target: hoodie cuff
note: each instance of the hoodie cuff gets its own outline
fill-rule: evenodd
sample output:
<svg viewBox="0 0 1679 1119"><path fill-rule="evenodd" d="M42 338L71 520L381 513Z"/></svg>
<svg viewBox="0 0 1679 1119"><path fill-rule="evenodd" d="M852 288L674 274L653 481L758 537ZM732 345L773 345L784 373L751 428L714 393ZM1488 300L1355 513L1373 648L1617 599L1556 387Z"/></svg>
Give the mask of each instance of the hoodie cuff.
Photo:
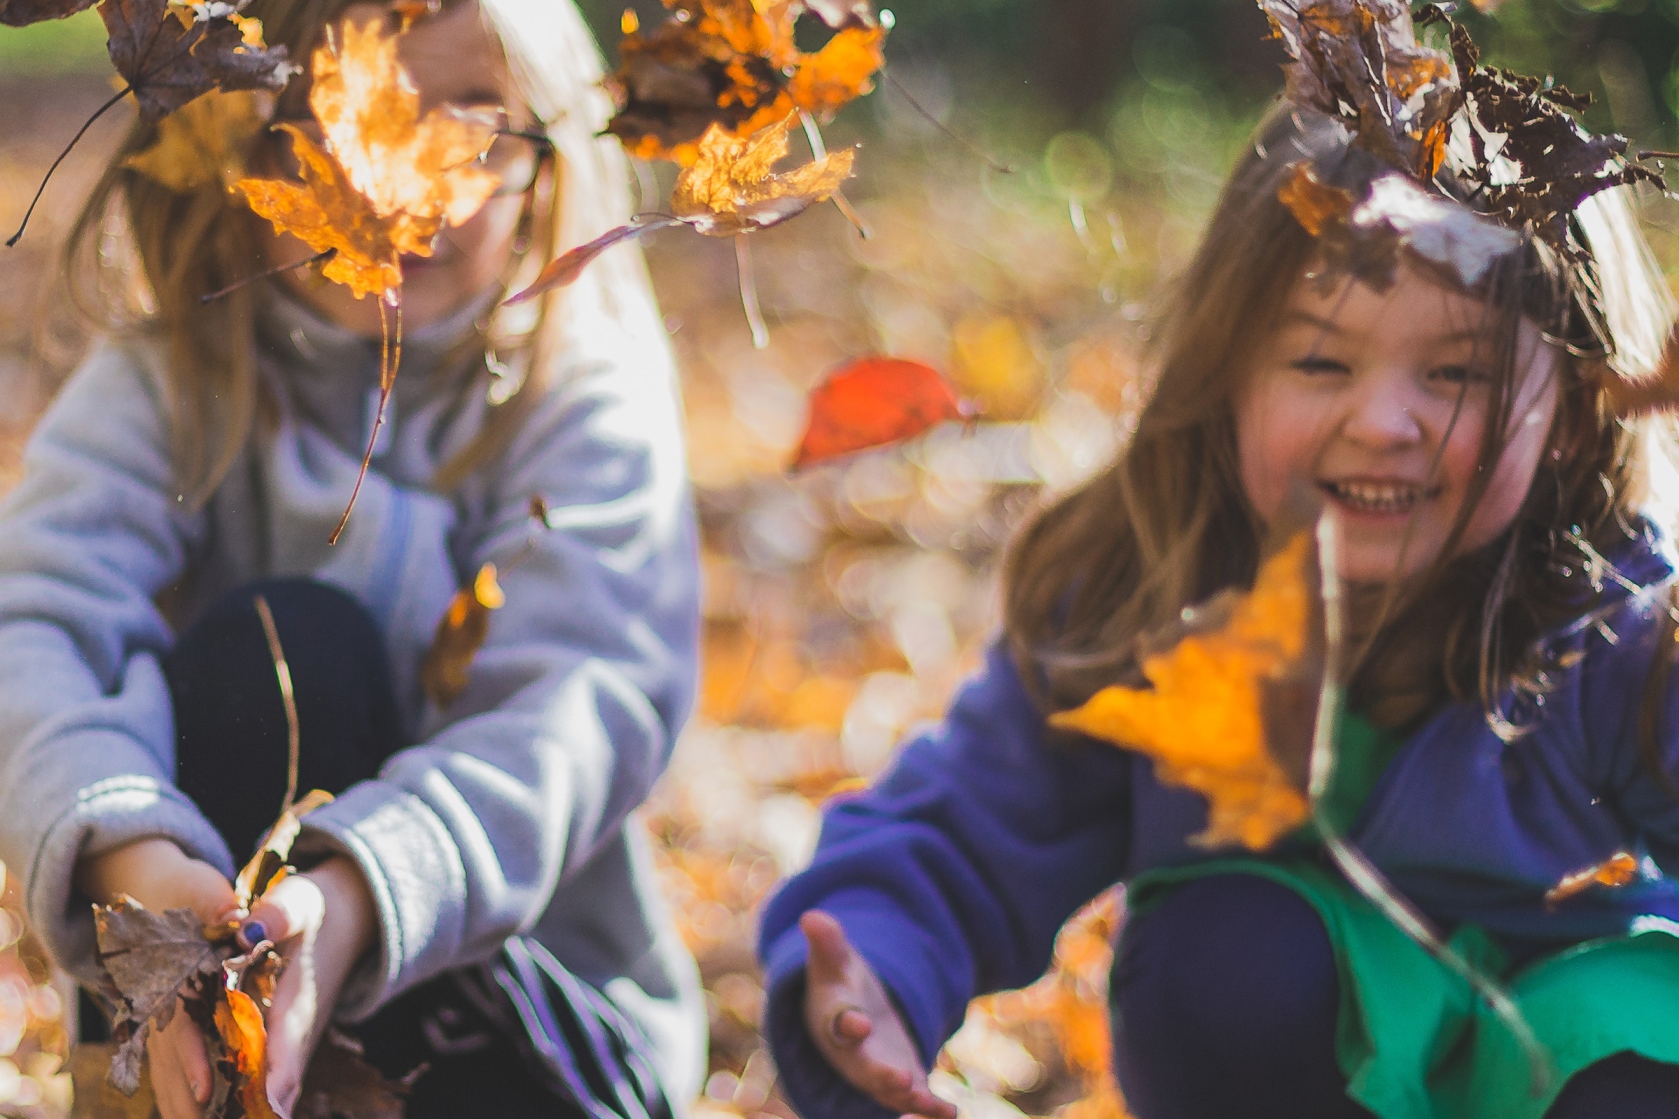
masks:
<svg viewBox="0 0 1679 1119"><path fill-rule="evenodd" d="M466 883L461 857L441 818L418 796L387 782L375 780L357 784L330 803L305 816L295 849L300 858L342 853L353 859L365 875L377 908L378 928L376 947L352 972L339 999L336 1017L349 1023L364 1020L402 991L456 964L464 938Z"/></svg>

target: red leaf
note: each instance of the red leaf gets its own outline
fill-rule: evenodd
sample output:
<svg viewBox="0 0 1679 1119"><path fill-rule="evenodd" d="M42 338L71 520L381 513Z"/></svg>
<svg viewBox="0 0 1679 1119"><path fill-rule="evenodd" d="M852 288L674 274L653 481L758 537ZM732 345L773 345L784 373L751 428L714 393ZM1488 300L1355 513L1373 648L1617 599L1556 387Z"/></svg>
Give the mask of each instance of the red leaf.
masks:
<svg viewBox="0 0 1679 1119"><path fill-rule="evenodd" d="M968 414L939 372L921 363L888 357L868 357L852 362L831 374L810 394L810 410L805 433L790 469L796 471L843 455L909 440L944 421L966 419Z"/></svg>

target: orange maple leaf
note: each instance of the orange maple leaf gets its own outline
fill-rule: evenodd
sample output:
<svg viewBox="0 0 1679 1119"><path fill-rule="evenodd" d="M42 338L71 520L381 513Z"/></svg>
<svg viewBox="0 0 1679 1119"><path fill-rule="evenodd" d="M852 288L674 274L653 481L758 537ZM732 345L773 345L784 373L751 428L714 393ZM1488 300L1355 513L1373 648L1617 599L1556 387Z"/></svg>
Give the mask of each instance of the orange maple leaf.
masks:
<svg viewBox="0 0 1679 1119"><path fill-rule="evenodd" d="M313 56L310 107L321 128L322 145L296 125L283 124L300 164L302 183L247 178L235 184L255 212L271 221L277 230L297 236L317 252L334 252L322 270L326 278L349 286L358 298L374 293L395 306L401 283L400 255L430 256L432 241L444 223L458 226L471 218L499 185L499 178L476 161L494 139L496 123L486 118L438 109L419 115L419 96L397 59L397 40L375 21L360 25L344 23Z"/></svg>
<svg viewBox="0 0 1679 1119"><path fill-rule="evenodd" d="M639 20L626 21L620 66L607 81L620 109L608 126L632 155L645 159L666 158L687 167L699 157L699 141L709 128L718 127L738 138L749 136L800 110L825 119L848 102L873 90L872 76L882 67L885 31L864 2L834 6L809 4L802 0L664 0L676 15L648 33L641 30ZM836 31L827 44L813 54L800 51L794 40L795 24L806 11L812 11Z"/></svg>
<svg viewBox="0 0 1679 1119"><path fill-rule="evenodd" d="M726 236L762 229L793 217L832 195L851 174L856 151L843 148L780 175L771 170L788 152L788 135L795 118L789 117L744 139L712 124L700 141L696 161L679 175L671 197L672 212L680 220L707 235Z"/></svg>
<svg viewBox="0 0 1679 1119"><path fill-rule="evenodd" d="M1316 615L1310 576L1313 562L1310 533L1299 533L1262 565L1252 592L1233 597L1227 619L1218 629L1186 636L1167 652L1142 658L1141 670L1153 689L1107 688L1095 694L1083 707L1051 716L1051 724L1106 740L1152 757L1161 780L1201 792L1209 801L1209 826L1197 840L1210 846L1237 842L1261 850L1308 819L1309 800L1266 744L1265 691L1268 683L1286 680L1311 646Z"/></svg>

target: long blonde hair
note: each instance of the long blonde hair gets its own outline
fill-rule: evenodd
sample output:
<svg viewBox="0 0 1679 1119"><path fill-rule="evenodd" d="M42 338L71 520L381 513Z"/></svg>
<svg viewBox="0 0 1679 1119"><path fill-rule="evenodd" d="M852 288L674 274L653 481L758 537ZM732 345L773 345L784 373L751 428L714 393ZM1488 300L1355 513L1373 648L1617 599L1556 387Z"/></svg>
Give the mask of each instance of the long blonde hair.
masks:
<svg viewBox="0 0 1679 1119"><path fill-rule="evenodd" d="M1016 540L1005 574L1005 630L1024 678L1047 707L1073 706L1107 684L1136 678L1138 639L1171 626L1185 608L1224 588L1252 582L1264 529L1245 497L1238 469L1233 403L1246 367L1242 351L1273 330L1288 296L1315 259L1315 241L1276 197L1291 164L1308 157L1324 181L1357 191L1385 169L1330 123L1283 104L1266 119L1227 183L1192 262L1163 301L1148 357L1157 382L1128 444L1105 472L1045 508ZM1509 433L1517 324L1531 317L1564 352L1561 392L1548 455L1512 528L1491 545L1435 565L1405 589L1388 588L1381 612L1391 623L1364 637L1352 700L1385 725L1403 725L1448 698L1480 698L1494 714L1501 689L1540 672L1530 655L1540 634L1584 609L1590 555L1614 551L1651 500L1656 424L1617 421L1591 368L1602 361L1634 374L1653 370L1675 318L1675 307L1641 234L1624 190L1591 199L1576 216L1578 234L1594 249L1595 265L1586 271L1535 244L1505 259L1474 293L1485 301L1487 350L1499 369L1477 474L1488 478ZM1451 553L1480 493L1473 487L1445 552ZM1474 204L1466 191L1442 174L1439 186Z"/></svg>
<svg viewBox="0 0 1679 1119"><path fill-rule="evenodd" d="M249 277L257 253L249 213L217 183L182 195L124 166L124 158L153 144L157 127L136 121L84 206L68 240L65 271L76 302L107 330L146 330L165 346L164 376L174 461L183 498L198 505L209 498L250 438L265 407L256 366L256 317L261 285L246 286L206 305L200 297ZM557 154L548 220L530 234L530 249L509 282L527 280L562 246L578 245L627 220L631 213L630 172L618 142L601 134L613 106L600 84L604 69L598 47L572 0L480 0L481 16L504 50L515 90L544 126ZM444 491L496 456L547 383L554 364L578 339L611 330L624 346L645 350L654 361L669 361L648 275L638 251L621 249L604 255L575 285L506 314L493 333L513 338L523 379L507 401L492 411L481 436L441 468L432 485ZM283 46L302 62L355 0L253 0L245 14L262 19L268 43Z"/></svg>

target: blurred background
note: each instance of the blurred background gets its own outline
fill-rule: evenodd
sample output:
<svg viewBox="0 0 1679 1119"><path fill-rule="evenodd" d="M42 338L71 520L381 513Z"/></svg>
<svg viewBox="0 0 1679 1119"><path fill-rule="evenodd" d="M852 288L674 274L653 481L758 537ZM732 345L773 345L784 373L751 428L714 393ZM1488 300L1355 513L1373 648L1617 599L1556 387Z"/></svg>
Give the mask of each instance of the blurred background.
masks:
<svg viewBox="0 0 1679 1119"><path fill-rule="evenodd" d="M1101 466L1121 443L1144 387L1138 361L1152 300L1186 257L1228 165L1280 84L1279 51L1251 0L910 0L887 42L889 82L826 128L829 145L861 143L858 180L846 190L872 232L866 240L830 206L751 239L770 345L756 350L738 299L732 246L674 229L651 237L646 250L683 373L706 568L705 676L699 709L647 814L683 932L701 962L712 1016L712 1072L699 1109L719 1115L789 1117L757 1030L763 997L751 951L756 907L773 883L809 858L823 799L879 772L908 726L937 715L996 627L995 573L1007 535L1037 503ZM1121 905L1107 896L1068 925L1052 972L1031 989L981 1001L942 1058L938 1078L973 1117L1119 1118L1124 1108L1107 1083L1106 968ZM1624 132L1643 148L1673 149L1679 139L1679 0L1507 0L1493 17L1467 16L1493 59L1595 94L1589 125ZM130 111L126 105L95 125L52 184L24 242L0 253L0 488L15 477L20 439L87 343L50 283L57 244ZM110 88L100 22L91 14L0 34L0 229L13 229L45 168ZM988 422L790 477L783 471L803 426L807 390L833 366L872 352L926 360L983 408ZM16 911L14 890L0 918L0 1115L60 1116L69 1098L60 1001ZM1651 191L1644 208L1659 256L1677 263L1674 205ZM611 62L623 5L581 0ZM635 0L644 27L664 17L658 0Z"/></svg>

